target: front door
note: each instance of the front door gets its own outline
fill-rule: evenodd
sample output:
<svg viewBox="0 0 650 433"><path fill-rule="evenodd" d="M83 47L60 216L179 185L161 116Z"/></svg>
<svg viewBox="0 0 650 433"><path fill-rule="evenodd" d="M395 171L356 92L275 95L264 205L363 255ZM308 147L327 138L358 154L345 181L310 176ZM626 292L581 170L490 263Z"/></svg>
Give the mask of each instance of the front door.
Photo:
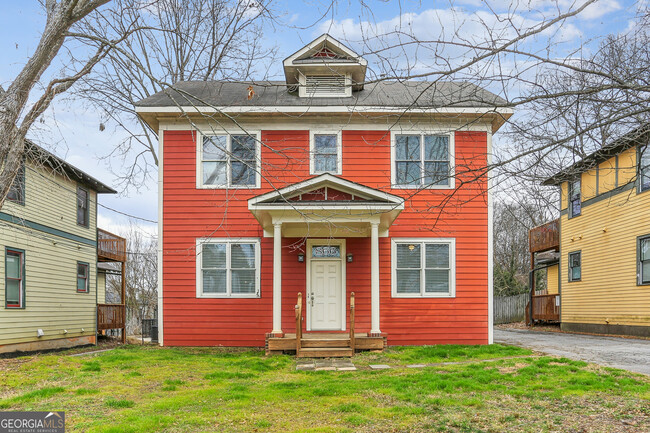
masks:
<svg viewBox="0 0 650 433"><path fill-rule="evenodd" d="M325 330L339 330L343 329L342 306L343 299L342 290L342 264L341 259L320 259L311 261L311 292L307 302L310 309L310 330L314 331Z"/></svg>

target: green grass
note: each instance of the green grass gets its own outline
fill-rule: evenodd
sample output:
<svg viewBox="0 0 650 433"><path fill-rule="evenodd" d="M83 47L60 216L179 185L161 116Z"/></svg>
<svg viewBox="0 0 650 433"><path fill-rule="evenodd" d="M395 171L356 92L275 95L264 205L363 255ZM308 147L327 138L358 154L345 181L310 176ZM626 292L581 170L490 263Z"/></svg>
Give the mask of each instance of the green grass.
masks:
<svg viewBox="0 0 650 433"><path fill-rule="evenodd" d="M650 431L650 380L644 376L567 359L535 356L527 350L508 346L487 346L440 346L392 348L383 353L365 353L354 356L357 372L303 372L295 370L295 360L289 356L265 357L261 351L206 348L181 348L127 347L86 357L68 357L63 353L0 361L0 410L65 410L69 432L207 432L216 431L313 432L378 431L485 432L610 432L625 428L627 433ZM368 369L367 364L389 364L397 368L378 371ZM414 363L437 364L423 369L410 369L399 367Z"/></svg>

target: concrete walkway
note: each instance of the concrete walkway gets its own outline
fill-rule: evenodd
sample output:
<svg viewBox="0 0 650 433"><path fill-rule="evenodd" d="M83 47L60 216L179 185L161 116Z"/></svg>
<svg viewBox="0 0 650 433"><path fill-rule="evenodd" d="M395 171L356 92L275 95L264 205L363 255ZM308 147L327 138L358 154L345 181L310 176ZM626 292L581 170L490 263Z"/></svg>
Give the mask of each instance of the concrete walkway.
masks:
<svg viewBox="0 0 650 433"><path fill-rule="evenodd" d="M524 347L540 352L562 357L590 362L602 365L650 375L650 340L620 338L548 332L541 332L522 330L508 330L494 329L494 342Z"/></svg>

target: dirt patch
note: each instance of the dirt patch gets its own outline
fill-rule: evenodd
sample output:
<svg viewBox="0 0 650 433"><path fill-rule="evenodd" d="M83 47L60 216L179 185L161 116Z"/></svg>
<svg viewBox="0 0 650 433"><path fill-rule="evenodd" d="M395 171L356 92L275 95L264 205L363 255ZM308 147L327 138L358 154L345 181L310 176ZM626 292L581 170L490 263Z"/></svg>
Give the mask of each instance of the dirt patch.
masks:
<svg viewBox="0 0 650 433"><path fill-rule="evenodd" d="M518 372L520 369L525 367L529 364L519 363L515 363L514 365L510 366L498 366L496 367L498 371L502 374L510 374Z"/></svg>

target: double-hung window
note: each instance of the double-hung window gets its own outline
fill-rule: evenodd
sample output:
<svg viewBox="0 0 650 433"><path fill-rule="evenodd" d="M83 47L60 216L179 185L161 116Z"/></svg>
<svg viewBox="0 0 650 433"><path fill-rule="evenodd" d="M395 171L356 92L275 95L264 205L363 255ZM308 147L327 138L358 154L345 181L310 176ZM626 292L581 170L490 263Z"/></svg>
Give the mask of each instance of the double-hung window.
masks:
<svg viewBox="0 0 650 433"><path fill-rule="evenodd" d="M407 240L394 239L392 259L393 269L393 276L392 286L393 297L455 297L455 243L453 239L431 239Z"/></svg>
<svg viewBox="0 0 650 433"><path fill-rule="evenodd" d="M89 293L89 263L77 262L77 292L82 293Z"/></svg>
<svg viewBox="0 0 650 433"><path fill-rule="evenodd" d="M199 239L197 246L197 297L259 297L260 289L260 256L258 239L235 240L223 239Z"/></svg>
<svg viewBox="0 0 650 433"><path fill-rule="evenodd" d="M650 235L642 237L638 239L638 284L641 285L646 284L650 284Z"/></svg>
<svg viewBox="0 0 650 433"><path fill-rule="evenodd" d="M340 135L336 133L326 134L312 133L311 144L311 174L317 174L328 173L337 174L341 174L341 165L342 161L341 154L341 144Z"/></svg>
<svg viewBox="0 0 650 433"><path fill-rule="evenodd" d="M77 187L77 224L85 227L89 227L89 191L81 187Z"/></svg>
<svg viewBox="0 0 650 433"><path fill-rule="evenodd" d="M581 281L581 252L575 252L569 253L568 259L569 261L569 282L577 281Z"/></svg>
<svg viewBox="0 0 650 433"><path fill-rule="evenodd" d="M19 249L5 248L5 308L24 308L25 293L24 280L24 251Z"/></svg>
<svg viewBox="0 0 650 433"><path fill-rule="evenodd" d="M25 167L23 162L20 167L12 184L7 194L6 199L13 202L23 205L25 204Z"/></svg>
<svg viewBox="0 0 650 433"><path fill-rule="evenodd" d="M231 188L258 187L258 145L256 135L243 134L241 135L203 135L201 146L199 150L200 163L199 186L205 188Z"/></svg>
<svg viewBox="0 0 650 433"><path fill-rule="evenodd" d="M638 154L639 166L639 192L650 190L650 145L639 146Z"/></svg>
<svg viewBox="0 0 650 433"><path fill-rule="evenodd" d="M569 211L569 218L581 215L581 185L580 176L574 180L568 183L568 193L569 205L568 203Z"/></svg>
<svg viewBox="0 0 650 433"><path fill-rule="evenodd" d="M453 148L450 135L406 134L395 134L394 173L393 185L398 188L449 188L453 186L453 168L452 164Z"/></svg>

